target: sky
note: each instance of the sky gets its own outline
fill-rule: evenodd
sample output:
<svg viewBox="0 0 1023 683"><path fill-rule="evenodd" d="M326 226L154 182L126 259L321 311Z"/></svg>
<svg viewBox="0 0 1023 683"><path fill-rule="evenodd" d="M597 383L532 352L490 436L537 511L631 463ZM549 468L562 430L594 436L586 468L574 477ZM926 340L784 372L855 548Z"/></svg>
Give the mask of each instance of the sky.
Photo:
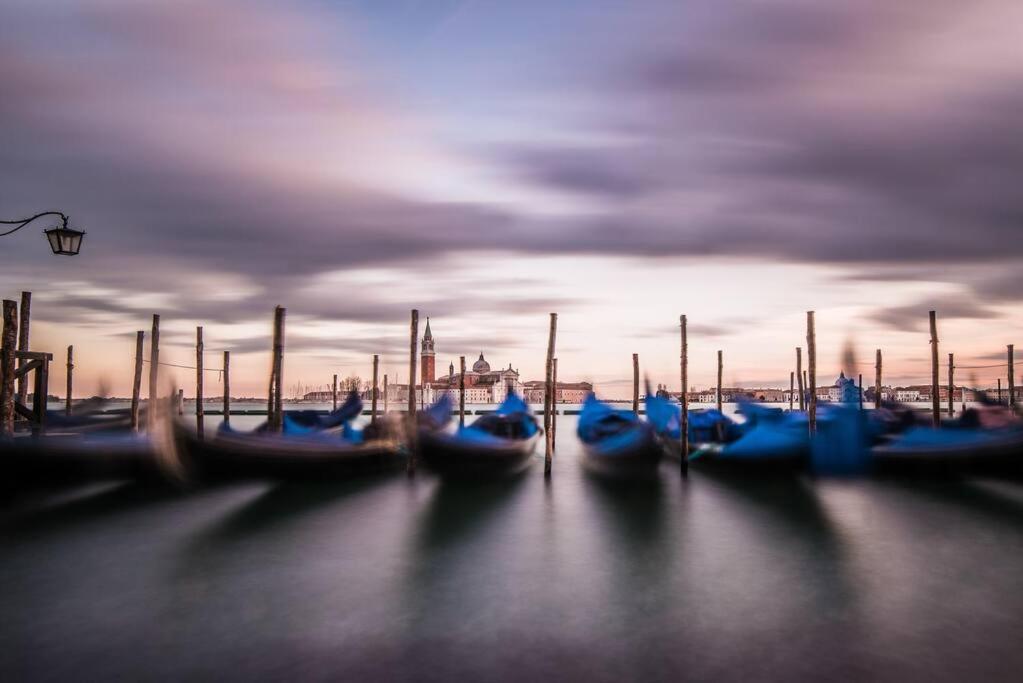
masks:
<svg viewBox="0 0 1023 683"><path fill-rule="evenodd" d="M960 379L993 386L1004 364L1006 343L1023 347L1023 3L1007 0L664 2L657 0L292 0L6 0L0 7L0 209L4 219L59 209L87 234L79 257L52 256L37 225L0 240L0 295L12 299L32 290L32 348L56 353L75 345L77 395L130 393L135 332L161 314L161 360L191 366L196 325L204 326L206 366L217 368L221 350L232 351L232 394L258 396L266 390L273 306L287 307L285 386L323 387L334 373L369 377L372 354L381 354L381 373L407 378L409 309L431 318L439 369L484 352L493 366L518 368L524 379L542 379L549 312L558 312L559 378L592 381L605 397L630 394L632 352L651 381L678 389L678 318L688 315L691 384L710 387L722 349L726 385L785 386L805 336L805 312L816 310L820 381L837 377L848 344L869 385L875 348L884 349L886 378L895 384L929 382L928 309L938 310L941 358L955 351ZM163 379L192 393L194 373L166 368ZM215 376L207 378L206 394L218 394ZM62 362L50 377L62 388Z"/></svg>

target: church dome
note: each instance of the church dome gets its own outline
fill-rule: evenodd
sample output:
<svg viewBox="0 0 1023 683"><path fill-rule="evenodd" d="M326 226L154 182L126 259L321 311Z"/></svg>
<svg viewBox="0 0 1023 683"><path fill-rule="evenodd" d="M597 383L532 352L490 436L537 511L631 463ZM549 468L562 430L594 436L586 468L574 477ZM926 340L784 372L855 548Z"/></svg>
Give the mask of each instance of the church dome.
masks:
<svg viewBox="0 0 1023 683"><path fill-rule="evenodd" d="M482 351L478 360L473 364L472 368L473 372L480 373L487 373L491 371L489 363L485 360Z"/></svg>

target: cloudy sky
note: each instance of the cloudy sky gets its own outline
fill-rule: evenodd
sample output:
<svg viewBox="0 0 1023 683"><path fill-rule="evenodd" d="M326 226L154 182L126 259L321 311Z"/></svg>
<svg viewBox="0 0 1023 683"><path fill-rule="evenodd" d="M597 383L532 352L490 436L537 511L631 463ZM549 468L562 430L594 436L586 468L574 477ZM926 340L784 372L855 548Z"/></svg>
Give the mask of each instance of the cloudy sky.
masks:
<svg viewBox="0 0 1023 683"><path fill-rule="evenodd" d="M558 353L562 378L594 380L607 396L627 394L633 351L653 381L677 384L677 315L689 315L692 377L698 387L713 382L716 349L725 351L725 383L786 385L809 309L817 310L821 375L838 374L843 344L853 343L862 372L871 379L873 350L883 348L892 381L928 381L927 309L938 309L942 354L953 350L964 366L1002 363L1007 343L1023 344L1023 3L1013 0L794 0L661 2L657 0L299 0L272 3L253 0L6 0L0 8L0 208L6 219L57 208L88 232L80 257L52 257L35 226L0 241L0 291L6 299L33 290L33 348L56 351L76 345L78 393L89 395L104 381L115 394L129 393L135 330L148 328L151 313L163 315L163 360L191 365L195 325L204 324L209 367L223 349L232 350L234 394L258 395L266 384L272 306L288 307L286 384L324 385L333 373L367 375L373 352L391 376L405 374L408 310L431 316L441 367L484 350L492 364L518 367L527 379L541 378L548 311L560 313ZM990 385L1002 369L961 370ZM190 372L164 373L190 391Z"/></svg>

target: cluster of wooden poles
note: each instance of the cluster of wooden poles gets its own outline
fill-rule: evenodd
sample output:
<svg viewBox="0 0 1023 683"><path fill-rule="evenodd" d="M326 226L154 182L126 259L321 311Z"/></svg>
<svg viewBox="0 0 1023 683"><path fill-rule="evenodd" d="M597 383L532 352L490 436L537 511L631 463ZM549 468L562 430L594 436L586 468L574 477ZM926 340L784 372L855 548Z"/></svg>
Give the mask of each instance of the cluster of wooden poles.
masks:
<svg viewBox="0 0 1023 683"><path fill-rule="evenodd" d="M3 337L0 361L0 435L12 433L16 402L24 403L27 392L27 373L17 374L16 357L28 355L31 292L22 292L20 311L16 301L3 300ZM796 370L790 373L789 405L792 410L797 387L799 410L807 412L810 432L816 431L817 397L815 313L809 310L806 315L807 369L803 370L802 347L796 347ZM277 305L274 311L267 412L269 431L280 431L283 424L283 367L285 308ZM550 312L549 331L545 367L544 415L545 445L545 473L549 474L556 442L556 413L557 359L555 355L558 314ZM689 417L687 315L680 315L681 340L680 373L682 470L685 474L689 446L687 438ZM939 356L936 311L929 311L931 358L931 395L934 425L941 423ZM132 428L139 429L145 331L139 330L136 334L134 374L130 415ZM413 421L417 408L414 388L416 384L419 311L411 310L407 414ZM148 397L150 406L156 405L160 356L160 314L153 314L150 340ZM203 380L204 366L203 328L199 325L196 330L196 425L200 439L204 432ZM223 351L223 420L230 423L230 351ZM371 421L377 420L379 355L373 355ZM1007 345L1009 404L1015 406L1014 363L1014 345ZM464 425L465 403L465 359L464 355L460 359L459 400L459 424ZM73 346L68 346L65 412L71 414ZM876 349L874 399L876 408L881 404L882 350ZM633 412L639 413L639 355L633 353ZM719 411L722 406L723 353L718 349L716 403ZM948 411L953 412L954 354L948 356ZM383 375L384 412L388 411L388 377ZM333 376L333 403L335 410L338 402L338 377ZM179 415L183 400L183 390L177 396ZM859 374L860 404L863 400L862 378Z"/></svg>
<svg viewBox="0 0 1023 683"><path fill-rule="evenodd" d="M53 354L29 351L32 292L21 292L20 304L13 300L2 300L2 336L0 340L0 437L13 435L15 418L19 415L31 421L35 435L41 432L45 425L46 405L48 394L49 365ZM72 411L73 369L74 348L67 346L65 414L70 415ZM32 409L25 408L29 389L28 380L30 372L35 372Z"/></svg>

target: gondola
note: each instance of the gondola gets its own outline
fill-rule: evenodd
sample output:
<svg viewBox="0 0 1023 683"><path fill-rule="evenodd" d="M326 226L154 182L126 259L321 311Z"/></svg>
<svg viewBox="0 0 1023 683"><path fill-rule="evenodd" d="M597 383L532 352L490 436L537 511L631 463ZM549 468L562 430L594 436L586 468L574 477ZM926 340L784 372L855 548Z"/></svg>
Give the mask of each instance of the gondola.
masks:
<svg viewBox="0 0 1023 683"><path fill-rule="evenodd" d="M0 440L0 479L10 485L83 483L106 480L163 480L170 474L160 459L153 440L148 436L128 431L57 435L34 437L24 436Z"/></svg>
<svg viewBox="0 0 1023 683"><path fill-rule="evenodd" d="M429 419L419 428L417 450L427 467L440 474L457 477L484 477L517 474L526 469L532 461L532 456L542 431L527 404L517 395L510 393L494 413L482 416L469 425L452 431L447 430L447 417L451 414L450 401L442 400L428 412Z"/></svg>
<svg viewBox="0 0 1023 683"><path fill-rule="evenodd" d="M711 444L721 444L736 440L741 433L738 426L732 419L715 409L697 409L688 411L688 439L691 452ZM645 404L647 417L663 447L665 455L677 459L681 458L681 408L665 397L651 394L648 388Z"/></svg>
<svg viewBox="0 0 1023 683"><path fill-rule="evenodd" d="M872 465L875 472L884 475L940 476L985 475L1023 477L1023 424L1003 408L968 409L958 420L947 420L941 427L915 426L873 447L871 451Z"/></svg>
<svg viewBox="0 0 1023 683"><path fill-rule="evenodd" d="M690 454L690 463L698 467L712 467L736 473L758 475L770 473L781 473L801 469L809 463L811 448L807 420L805 414L768 409L749 403L742 408L748 420L743 426L741 433L733 442L705 445Z"/></svg>
<svg viewBox="0 0 1023 683"><path fill-rule="evenodd" d="M351 435L351 421L362 413L363 403L357 392L352 391L341 406L325 415L321 415L317 410L288 411L284 413L282 429L283 433L297 435L328 431L339 428L343 430L347 428ZM265 422L257 431L266 431Z"/></svg>
<svg viewBox="0 0 1023 683"><path fill-rule="evenodd" d="M404 464L404 452L395 433L388 434L377 426L372 438L367 440L365 431L356 430L347 421L337 429L296 429L294 422L290 431L275 433L260 429L250 432L239 432L223 425L212 438L200 439L194 431L180 422L174 422L172 445L174 454L186 478L201 480L248 479L315 480L379 473L397 469ZM356 410L349 406L352 416L361 412L361 401Z"/></svg>
<svg viewBox="0 0 1023 683"><path fill-rule="evenodd" d="M651 478L655 476L660 462L664 454L664 448L651 423L642 420L630 411L617 410L599 400L591 393L584 403L579 416L577 435L582 442L584 467L593 474L618 478Z"/></svg>

